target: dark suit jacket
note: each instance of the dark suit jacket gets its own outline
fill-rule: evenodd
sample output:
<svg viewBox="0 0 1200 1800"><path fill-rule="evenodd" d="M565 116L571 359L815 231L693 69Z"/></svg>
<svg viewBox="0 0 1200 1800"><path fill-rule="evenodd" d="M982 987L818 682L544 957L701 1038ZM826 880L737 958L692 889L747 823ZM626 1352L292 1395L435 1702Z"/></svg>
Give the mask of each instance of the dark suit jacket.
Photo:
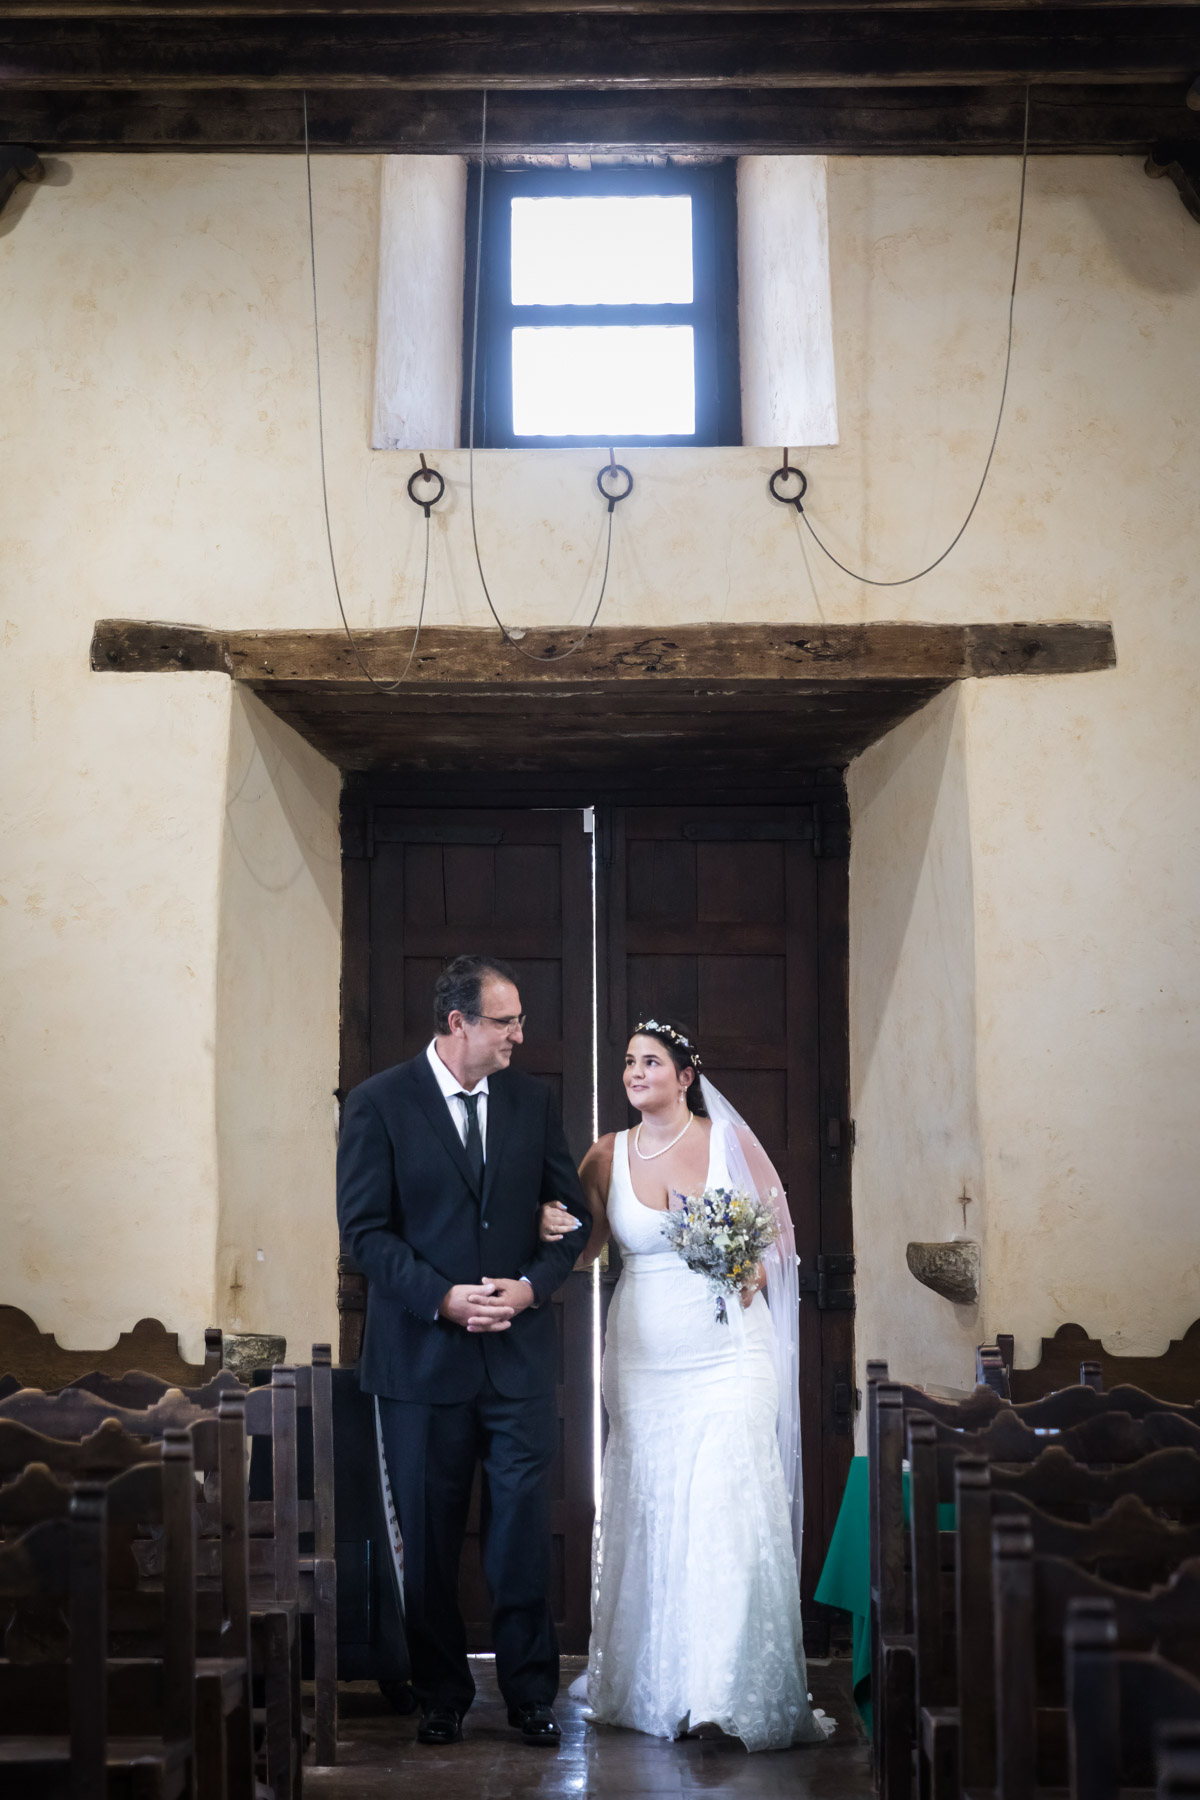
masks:
<svg viewBox="0 0 1200 1800"><path fill-rule="evenodd" d="M511 1399L546 1394L556 1381L556 1339L549 1299L566 1278L587 1240L591 1220L550 1092L544 1084L512 1068L489 1077L485 1170L481 1193L476 1190L455 1123L424 1054L370 1078L351 1091L344 1106L338 1156L338 1215L341 1238L370 1280L359 1382L368 1393L435 1404L473 1399L487 1375L500 1393ZM435 1315L450 1286L478 1282L483 1276L530 1277L536 1304L515 1317L506 1332L476 1334ZM547 1200L560 1200L583 1224L557 1245L538 1239L539 1208Z"/></svg>

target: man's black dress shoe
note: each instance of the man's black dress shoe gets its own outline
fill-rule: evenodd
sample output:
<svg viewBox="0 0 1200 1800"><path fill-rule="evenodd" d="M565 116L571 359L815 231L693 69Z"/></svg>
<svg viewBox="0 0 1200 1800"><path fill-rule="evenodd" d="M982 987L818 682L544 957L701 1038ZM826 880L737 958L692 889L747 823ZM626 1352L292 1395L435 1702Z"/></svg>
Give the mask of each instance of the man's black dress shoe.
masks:
<svg viewBox="0 0 1200 1800"><path fill-rule="evenodd" d="M460 1715L451 1707L428 1707L423 1709L417 1732L417 1741L424 1744L437 1745L447 1745L462 1741L463 1734Z"/></svg>
<svg viewBox="0 0 1200 1800"><path fill-rule="evenodd" d="M532 1745L554 1747L560 1744L562 1734L549 1705L533 1703L509 1708L508 1717L510 1725L520 1730L525 1742Z"/></svg>

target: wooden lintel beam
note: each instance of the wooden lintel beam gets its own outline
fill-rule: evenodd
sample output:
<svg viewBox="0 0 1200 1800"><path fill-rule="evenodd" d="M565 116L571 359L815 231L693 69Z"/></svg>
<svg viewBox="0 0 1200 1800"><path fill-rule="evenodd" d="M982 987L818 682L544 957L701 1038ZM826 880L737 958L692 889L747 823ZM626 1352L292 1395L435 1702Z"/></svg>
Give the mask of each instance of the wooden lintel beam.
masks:
<svg viewBox="0 0 1200 1800"><path fill-rule="evenodd" d="M6 94L23 88L138 89L361 89L691 87L799 88L1055 82L1175 82L1185 91L1200 65L1200 11L1177 3L1146 7L1110 7L1095 16L1076 6L962 11L953 5L896 13L888 6L854 11L659 13L432 13L281 17L41 20L0 15L0 62Z"/></svg>
<svg viewBox="0 0 1200 1800"><path fill-rule="evenodd" d="M1111 624L1091 621L999 624L697 625L651 631L620 627L598 628L576 654L561 659L569 634L532 630L521 639L521 652L486 628L430 628L424 632L402 693L507 691L669 689L704 683L731 694L762 688L833 689L841 683L948 681L977 676L1095 672L1116 665ZM121 672L221 671L258 690L375 694L342 632L334 631L217 631L136 621L100 620L90 649L93 670ZM357 632L355 640L375 679L386 684L402 675L413 642L408 628Z"/></svg>
<svg viewBox="0 0 1200 1800"><path fill-rule="evenodd" d="M276 18L340 19L348 15L389 18L448 11L446 0L5 0L4 17L41 20L128 21L193 18L254 21ZM835 12L845 14L879 11L880 0L573 0L570 10L576 13L610 12L628 14L680 12L685 13ZM556 13L564 10L564 0L453 0L454 13ZM1164 0L1056 0L1056 4L1084 16L1115 9L1151 11L1162 6ZM1003 11L1041 13L1047 0L952 0L957 12L987 14ZM948 0L887 0L889 13L944 10ZM1183 4L1197 6L1200 0L1182 0Z"/></svg>
<svg viewBox="0 0 1200 1800"><path fill-rule="evenodd" d="M753 90L748 88L539 91L498 90L489 98L489 146L496 155L540 153L797 154L1019 154L1024 116L1024 90L1009 86L991 87ZM87 151L297 153L304 149L300 96L289 90L0 91L0 143L32 144L47 154ZM318 90L307 95L311 145L316 153L471 154L479 149L479 94L460 90ZM1158 139L1200 144L1200 114L1187 108L1182 86L1061 84L1034 89L1029 139L1033 154L1117 153L1142 155Z"/></svg>
<svg viewBox="0 0 1200 1800"><path fill-rule="evenodd" d="M225 651L226 634L205 628L167 622L114 620L99 620L95 626L89 654L93 671L126 673L203 672L233 673Z"/></svg>

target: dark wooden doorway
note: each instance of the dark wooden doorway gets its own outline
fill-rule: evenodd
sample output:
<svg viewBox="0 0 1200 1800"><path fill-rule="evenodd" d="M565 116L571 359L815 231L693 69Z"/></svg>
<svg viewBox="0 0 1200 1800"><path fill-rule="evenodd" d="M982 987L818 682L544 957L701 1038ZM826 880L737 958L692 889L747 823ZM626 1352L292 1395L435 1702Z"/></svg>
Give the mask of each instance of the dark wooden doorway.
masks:
<svg viewBox="0 0 1200 1800"><path fill-rule="evenodd" d="M811 1597L851 1454L854 1409L848 1091L847 912L848 823L843 783L837 774L775 778L747 793L742 780L710 783L703 807L666 783L652 797L592 778L401 778L382 774L350 778L344 800L345 929L343 1087L415 1053L429 1040L431 987L443 960L469 946L489 950L515 965L530 1024L520 1064L555 1088L573 1151L580 1157L593 1136L595 1110L605 1131L628 1123L619 1070L628 1028L647 1009L667 1012L696 1027L711 1076L760 1132L787 1185L802 1263L801 1328L806 1514L805 1593ZM591 1277L573 1276L558 1299L562 1453L555 1475L556 1614L563 1650L583 1651L587 1643L592 1517ZM487 1648L487 1602L471 1545L464 1556L464 1602L475 1648ZM597 1060L593 1082L593 953L597 975Z"/></svg>

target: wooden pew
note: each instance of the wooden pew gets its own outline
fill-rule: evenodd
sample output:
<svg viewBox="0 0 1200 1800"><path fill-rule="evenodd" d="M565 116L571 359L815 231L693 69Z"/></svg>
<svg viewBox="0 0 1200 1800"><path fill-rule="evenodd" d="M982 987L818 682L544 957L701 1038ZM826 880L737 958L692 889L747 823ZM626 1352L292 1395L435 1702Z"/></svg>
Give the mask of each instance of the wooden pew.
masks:
<svg viewBox="0 0 1200 1800"><path fill-rule="evenodd" d="M274 1499L258 1505L250 1520L250 1616L254 1671L265 1681L267 1778L278 1800L298 1800L302 1781L301 1766L303 1746L299 1654L299 1554L295 1370L281 1366L272 1371L271 1386L250 1390L241 1396L247 1436L269 1439ZM140 1409L119 1406L83 1389L65 1388L53 1396L27 1389L0 1401L0 1424L6 1419L72 1442L90 1438L111 1418L131 1436L154 1440L171 1427L189 1428L212 1416L170 1389L152 1406ZM223 1404L234 1398L226 1389Z"/></svg>
<svg viewBox="0 0 1200 1800"><path fill-rule="evenodd" d="M197 1543L195 1649L197 1776L203 1800L254 1800L245 1484L245 1439L242 1397L229 1397L219 1418L199 1421L186 1432L165 1431L158 1441L133 1438L112 1421L92 1439L77 1444L42 1436L10 1421L0 1421L0 1535L44 1517L66 1516L72 1481L82 1474L103 1478L108 1492L109 1614L113 1654L132 1655L129 1639L159 1631L160 1594L144 1591L144 1581L162 1581L162 1542L134 1541L136 1528L153 1521L156 1503L172 1509L163 1522L167 1539L212 1516ZM202 1502L192 1471L220 1485L215 1506ZM146 1485L165 1476L169 1486L159 1503ZM186 1468L169 1448L177 1439L185 1443Z"/></svg>
<svg viewBox="0 0 1200 1800"><path fill-rule="evenodd" d="M1013 1408L993 1387L981 1386L966 1401L942 1400L907 1385L889 1383L887 1363L873 1360L867 1366L868 1492L873 1665L884 1703L876 1709L873 1755L876 1781L886 1793L907 1792L907 1769L915 1740L905 1731L892 1741L890 1773L888 1735L891 1722L907 1714L909 1693L915 1697L915 1652L911 1624L912 1604L906 1577L908 1558L903 1526L902 1476L907 1414L920 1411L951 1432L999 1433L987 1446L961 1446L1000 1460L1024 1463L1034 1461L1044 1445L1037 1432L1061 1432L1113 1413L1135 1421L1165 1414L1180 1421L1180 1430L1172 1437L1170 1425L1157 1425L1158 1443L1200 1443L1200 1404L1167 1403L1140 1389L1123 1384L1105 1393L1092 1383L1082 1383ZM1115 1461L1130 1460L1113 1445ZM1147 1444L1130 1454L1143 1454L1158 1444Z"/></svg>
<svg viewBox="0 0 1200 1800"><path fill-rule="evenodd" d="M142 1319L110 1349L77 1351L62 1349L53 1334L41 1332L33 1320L16 1306L0 1305L0 1375L13 1374L22 1386L35 1387L51 1392L93 1372L120 1375L132 1370L143 1370L181 1388L201 1385L212 1379L221 1368L223 1345L222 1333L218 1327L206 1329L204 1361L199 1365L187 1363L180 1351L177 1333L170 1332L155 1318Z"/></svg>
<svg viewBox="0 0 1200 1800"><path fill-rule="evenodd" d="M905 1411L918 1411L958 1430L981 1430L1003 1413L1010 1413L1028 1427L1056 1431L1108 1412L1123 1412L1136 1419L1164 1413L1200 1425L1200 1401L1183 1403L1165 1400L1145 1390L1126 1383L1107 1388L1092 1381L1080 1382L1020 1404L1006 1400L991 1387L981 1385L965 1399L943 1399L908 1384L890 1383L885 1363L871 1363L868 1375L868 1400L884 1386L898 1389Z"/></svg>
<svg viewBox="0 0 1200 1800"><path fill-rule="evenodd" d="M954 1452L954 1469L929 1420L920 1416L909 1419L910 1505L910 1551L920 1749L933 1772L932 1785L937 1794L952 1790L961 1716L961 1684L966 1690L966 1787L989 1786L992 1754L978 1752L981 1729L974 1716L988 1713L980 1698L991 1694L990 1584L986 1578L970 1589L971 1567L987 1566L993 1515L1028 1503L1052 1516L1081 1523L1110 1512L1125 1499L1134 1499L1179 1524L1200 1527L1200 1455L1193 1449L1165 1449L1110 1470L1075 1462L1059 1445L1051 1445L1028 1467L1009 1467ZM954 1500L957 1519L954 1532L939 1532L936 1509ZM985 1721L981 1736L991 1744L990 1722ZM970 1555L961 1560L962 1543L970 1545Z"/></svg>
<svg viewBox="0 0 1200 1800"><path fill-rule="evenodd" d="M313 1616L316 1759L319 1765L333 1765L337 1759L337 1587L335 1550L334 1465L331 1347L322 1343L312 1345L312 1364L295 1368L297 1413L308 1413L311 1435L313 1498L298 1499L297 1524L299 1535L312 1537L312 1549L299 1554L299 1612ZM167 1383L139 1371L120 1378L93 1373L72 1384L116 1406L141 1408L157 1404L168 1391ZM205 1386L184 1393L198 1407L216 1407L222 1396L233 1391L250 1394L229 1371L222 1371ZM261 1502L251 1502L251 1520L259 1520Z"/></svg>
<svg viewBox="0 0 1200 1800"><path fill-rule="evenodd" d="M1200 1519L1200 1457L1194 1449L1167 1448L1122 1466L1098 1470L1073 1461L1060 1446L1050 1446L1028 1468L1013 1468L966 1456L956 1455L954 1472L957 1524L954 1536L953 1698L936 1712L926 1702L920 1720L922 1747L941 1794L956 1788L952 1768L957 1759L962 1791L975 1791L993 1785L995 1768L994 1673L990 1556L992 1523L1011 1497L1030 1501L1042 1511L1081 1520L1110 1510L1123 1497L1134 1496L1157 1512L1194 1527ZM929 1511L946 1492L945 1463L931 1473L922 1448L913 1459L912 1513L927 1522ZM1046 1564L1071 1573L1071 1593L1105 1592L1081 1567L1048 1559ZM920 1568L914 1573L919 1612L927 1607L928 1578Z"/></svg>
<svg viewBox="0 0 1200 1800"><path fill-rule="evenodd" d="M99 1371L93 1371L52 1391L61 1393L65 1387L91 1393L113 1406L136 1409L145 1409L158 1403L168 1392L179 1393L191 1404L204 1410L215 1410L224 1394L249 1391L231 1371L222 1369L200 1386L187 1387L145 1371L134 1370L118 1376Z"/></svg>
<svg viewBox="0 0 1200 1800"><path fill-rule="evenodd" d="M1013 1335L998 1334L994 1347L1006 1371L1008 1390L1013 1402L1022 1402L1048 1394L1073 1382L1081 1363L1090 1363L1096 1369L1096 1378L1106 1387L1123 1384L1136 1385L1171 1401L1189 1403L1200 1399L1200 1318L1189 1326L1181 1339L1171 1341L1167 1350L1157 1357L1125 1356L1108 1352L1099 1339L1090 1337L1082 1325L1065 1323L1050 1337L1042 1337L1039 1363L1025 1370L1016 1368Z"/></svg>
<svg viewBox="0 0 1200 1800"><path fill-rule="evenodd" d="M1034 1508L1001 1514L992 1520L992 1583L994 1612L996 1789L1005 1800L1028 1800L1036 1788L1062 1785L1070 1762L1068 1720L1073 1705L1077 1724L1087 1714L1089 1742L1073 1754L1091 1755L1096 1740L1118 1729L1117 1688L1107 1691L1089 1675L1073 1703L1064 1684L1064 1654L1070 1622L1104 1617L1114 1649L1117 1644L1116 1602L1121 1602L1123 1623L1140 1642L1166 1633L1176 1645L1184 1644L1193 1667L1200 1652L1200 1612L1195 1610L1196 1582L1175 1574L1200 1546L1200 1527L1182 1527L1159 1519L1128 1494L1107 1514L1087 1525L1053 1519ZM1144 1732L1144 1707L1140 1701L1128 1711L1126 1739L1127 1782L1143 1786L1153 1778ZM1121 1587L1096 1577L1103 1569L1121 1573ZM1110 1780L1121 1765L1120 1754L1109 1757ZM1157 1717L1191 1716L1186 1710ZM1153 1584L1166 1580L1168 1585L1155 1593Z"/></svg>
<svg viewBox="0 0 1200 1800"><path fill-rule="evenodd" d="M1115 1605L1109 1600L1074 1601L1064 1631L1071 1800L1116 1800L1123 1787L1148 1787L1157 1770L1159 1791L1188 1791L1188 1781L1200 1788L1200 1679L1156 1652L1128 1652L1120 1649ZM1200 1622L1193 1616L1193 1632L1200 1631Z"/></svg>
<svg viewBox="0 0 1200 1800"><path fill-rule="evenodd" d="M1128 1387L1105 1394L1081 1385L1017 1408L1008 1407L992 1389L979 1389L964 1401L939 1400L913 1388L885 1381L886 1364L868 1364L869 1498L873 1660L878 1698L873 1745L877 1782L886 1800L900 1800L911 1790L921 1705L929 1712L920 1755L927 1780L932 1756L947 1771L952 1768L956 1726L944 1716L949 1673L947 1645L955 1642L953 1631L935 1634L926 1608L924 1696L918 1701L918 1651L911 1577L912 1549L904 1528L903 1467L909 1413L928 1418L951 1482L954 1456L962 1450L991 1461L1031 1465L1045 1450L1049 1433L1076 1461L1125 1464L1169 1443L1200 1450L1200 1409L1193 1406L1161 1406L1152 1396ZM938 1575L943 1588L953 1577Z"/></svg>
<svg viewBox="0 0 1200 1800"><path fill-rule="evenodd" d="M312 1537L312 1550L300 1553L298 1603L300 1613L313 1616L316 1760L321 1765L333 1765L337 1759L337 1592L334 1499L334 1461L331 1346L313 1344L311 1365L296 1366L296 1408L310 1418L313 1498L298 1500L297 1524L300 1535ZM93 1372L70 1384L119 1407L150 1407L164 1398L170 1384L138 1370L120 1377ZM181 1391L195 1406L215 1409L225 1393L249 1393L229 1371L221 1371L204 1386ZM251 1502L251 1517L257 1521L259 1502Z"/></svg>
<svg viewBox="0 0 1200 1800"><path fill-rule="evenodd" d="M1133 1493L1147 1505L1182 1524L1200 1522L1200 1456L1195 1449L1178 1446L1159 1449L1131 1463L1110 1467L1093 1467L1074 1460L1059 1443L1051 1443L1034 1463L1022 1468L995 1464L988 1473L993 1490L1009 1492L1059 1516L1086 1518L1108 1510L1124 1495Z"/></svg>
<svg viewBox="0 0 1200 1800"><path fill-rule="evenodd" d="M1119 1554L1128 1559L1123 1572L1145 1580L1148 1571L1168 1570L1200 1547L1200 1456L1194 1448L1168 1448L1113 1468L1095 1469L1073 1460L1060 1445L1049 1446L1027 1468L1006 1467L983 1457L962 1455L953 1441L939 1443L935 1423L917 1416L910 1421L912 1583L920 1750L928 1784L938 1794L991 1787L995 1768L991 1551L992 1521L1005 1512L1048 1518L1038 1548L1074 1558L1082 1565L1092 1558L1108 1559L1109 1572L1120 1572ZM938 1506L954 1495L957 1527L953 1533L938 1532ZM1091 1447L1107 1454L1129 1446L1095 1437L1096 1421L1090 1423Z"/></svg>
<svg viewBox="0 0 1200 1800"><path fill-rule="evenodd" d="M71 1496L69 1518L44 1521L0 1548L0 1598L13 1613L4 1643L10 1654L0 1661L0 1785L8 1800L38 1800L55 1793L83 1800L183 1800L194 1793L194 1745L190 1727L194 1706L194 1640L189 1628L195 1577L189 1562L190 1533L174 1537L164 1571L163 1611L170 1622L170 1658L159 1663L158 1691L149 1710L117 1669L119 1701L135 1733L118 1735L109 1731L110 1681L107 1622L106 1492L101 1484L83 1484ZM36 1631L35 1661L21 1662L11 1652L22 1649L22 1629ZM49 1615L68 1625L66 1635L38 1627Z"/></svg>

